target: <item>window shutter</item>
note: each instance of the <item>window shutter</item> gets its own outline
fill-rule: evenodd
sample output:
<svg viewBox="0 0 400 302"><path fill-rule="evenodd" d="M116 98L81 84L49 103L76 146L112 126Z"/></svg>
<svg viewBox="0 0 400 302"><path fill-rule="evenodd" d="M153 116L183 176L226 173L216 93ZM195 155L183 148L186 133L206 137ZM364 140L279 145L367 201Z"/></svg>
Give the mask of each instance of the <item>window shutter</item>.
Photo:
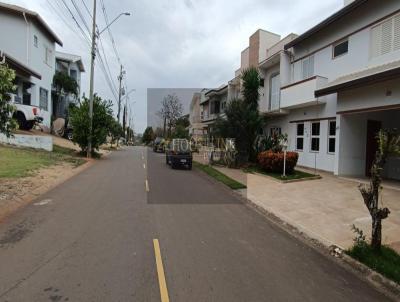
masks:
<svg viewBox="0 0 400 302"><path fill-rule="evenodd" d="M379 25L372 28L371 33L371 57L374 58L380 55L381 53L381 49L380 44L381 46L382 29L381 25Z"/></svg>
<svg viewBox="0 0 400 302"><path fill-rule="evenodd" d="M398 15L394 17L394 24L393 28L394 32L394 38L393 47L395 51L398 50L400 50L400 15Z"/></svg>
<svg viewBox="0 0 400 302"><path fill-rule="evenodd" d="M393 26L392 19L391 19L383 23L382 24L382 28L381 47L381 54L385 54L388 53L392 51L392 44L393 30Z"/></svg>

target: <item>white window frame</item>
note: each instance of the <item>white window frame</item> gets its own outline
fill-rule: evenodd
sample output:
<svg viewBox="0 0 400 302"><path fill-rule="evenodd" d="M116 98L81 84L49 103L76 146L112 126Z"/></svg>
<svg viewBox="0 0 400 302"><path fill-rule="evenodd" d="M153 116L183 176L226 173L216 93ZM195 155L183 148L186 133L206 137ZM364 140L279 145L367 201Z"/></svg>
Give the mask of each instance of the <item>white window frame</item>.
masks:
<svg viewBox="0 0 400 302"><path fill-rule="evenodd" d="M301 62L302 78L303 80L308 79L314 76L315 72L315 64L314 55L311 55L306 58L304 58ZM305 67L306 65L306 69Z"/></svg>
<svg viewBox="0 0 400 302"><path fill-rule="evenodd" d="M310 152L313 153L319 153L321 148L321 143L320 145L321 139L320 140L321 132L321 122L319 121L315 121L310 123ZM313 124L319 124L319 133L318 135L314 135L313 132ZM313 139L318 139L318 150L313 150L312 147L312 143Z"/></svg>
<svg viewBox="0 0 400 302"><path fill-rule="evenodd" d="M46 64L51 67L52 67L53 55L53 51L47 46L43 47L45 48L45 61L44 59L45 64Z"/></svg>
<svg viewBox="0 0 400 302"><path fill-rule="evenodd" d="M334 59L347 55L349 51L349 40L347 39L343 39L345 40L342 40L332 45L332 59ZM346 52L339 55L335 56L335 47L336 47L346 42L347 42L347 50Z"/></svg>
<svg viewBox="0 0 400 302"><path fill-rule="evenodd" d="M40 87L39 92L39 105L40 109L42 109L46 111L50 110L49 109L49 91L46 89L42 87ZM46 107L42 106L42 101L43 103L42 96L42 92L46 93Z"/></svg>
<svg viewBox="0 0 400 302"><path fill-rule="evenodd" d="M37 35L34 35L34 47L38 48L38 39Z"/></svg>
<svg viewBox="0 0 400 302"><path fill-rule="evenodd" d="M336 120L328 120L328 124L327 141L327 153L330 154L335 154L336 152ZM334 139L335 145L335 151L333 152L332 153L329 149L330 144L329 144L331 139ZM331 127L331 123L335 122L335 135L331 135L330 133Z"/></svg>
<svg viewBox="0 0 400 302"><path fill-rule="evenodd" d="M269 110L276 110L280 108L280 73L276 73L272 75L271 75L270 79L269 96ZM275 88L275 92L274 90L273 88Z"/></svg>
<svg viewBox="0 0 400 302"><path fill-rule="evenodd" d="M296 134L295 147L296 151L302 152L304 149L305 133L305 123L296 123ZM301 138L303 142L302 147L302 149L299 149L297 143L298 138ZM303 133L302 135L298 135L298 127L299 125L303 125Z"/></svg>

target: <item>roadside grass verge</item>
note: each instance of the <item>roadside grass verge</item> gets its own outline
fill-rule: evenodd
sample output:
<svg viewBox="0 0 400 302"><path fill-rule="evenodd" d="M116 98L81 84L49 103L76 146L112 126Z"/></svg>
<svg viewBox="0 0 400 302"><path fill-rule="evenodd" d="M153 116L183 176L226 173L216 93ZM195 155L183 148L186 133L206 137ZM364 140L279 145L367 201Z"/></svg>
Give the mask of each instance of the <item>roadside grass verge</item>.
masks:
<svg viewBox="0 0 400 302"><path fill-rule="evenodd" d="M250 167L247 167L243 169L244 172L249 173L257 173L269 176L282 181L298 180L317 177L318 175L311 174L303 171L296 170L291 174L287 174L286 177L282 177L282 173L267 172L258 167L254 166Z"/></svg>
<svg viewBox="0 0 400 302"><path fill-rule="evenodd" d="M63 161L71 163L76 167L86 162L84 159L80 158L76 155L74 150L54 145L54 151L50 152L42 150L38 150L27 148L21 148L10 146L0 145L0 178L16 178L29 176L33 174L35 170L62 162Z"/></svg>
<svg viewBox="0 0 400 302"><path fill-rule="evenodd" d="M208 165L204 165L200 163L193 161L193 165L198 169L204 172L215 179L223 183L229 187L234 190L243 189L247 188L245 185L229 177L212 167Z"/></svg>
<svg viewBox="0 0 400 302"><path fill-rule="evenodd" d="M374 251L367 243L364 243L355 245L350 249L345 252L353 258L366 265L372 269L380 273L386 277L400 284L400 255L390 248L386 246L382 246L380 252Z"/></svg>

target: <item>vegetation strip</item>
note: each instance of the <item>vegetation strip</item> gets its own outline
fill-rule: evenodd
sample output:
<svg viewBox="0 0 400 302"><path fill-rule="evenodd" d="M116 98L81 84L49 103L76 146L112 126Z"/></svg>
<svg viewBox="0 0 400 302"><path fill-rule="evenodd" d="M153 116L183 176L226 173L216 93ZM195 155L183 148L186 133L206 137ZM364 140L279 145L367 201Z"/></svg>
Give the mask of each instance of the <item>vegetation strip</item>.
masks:
<svg viewBox="0 0 400 302"><path fill-rule="evenodd" d="M193 165L198 169L204 172L218 181L223 183L229 187L234 190L243 189L247 188L245 185L229 177L212 167L208 165L204 165L200 163L193 161Z"/></svg>
<svg viewBox="0 0 400 302"><path fill-rule="evenodd" d="M285 178L284 176L283 178L282 173L267 172L263 170L258 167L249 167L242 170L247 173L257 173L272 177L279 180L283 181L298 180L312 178L318 177L318 175L316 175L301 171L297 170L294 170L294 172L290 174L287 174Z"/></svg>
<svg viewBox="0 0 400 302"><path fill-rule="evenodd" d="M360 243L355 245L350 249L346 253L353 258L362 263L386 277L400 284L400 255L390 248L386 246L382 246L380 251L376 251L369 245L365 243Z"/></svg>
<svg viewBox="0 0 400 302"><path fill-rule="evenodd" d="M40 168L50 166L62 162L67 162L71 163L76 167L86 162L84 159L78 157L74 150L54 145L52 152L45 151L26 148L17 148L10 146L0 145L0 178L15 178L29 176L36 170Z"/></svg>

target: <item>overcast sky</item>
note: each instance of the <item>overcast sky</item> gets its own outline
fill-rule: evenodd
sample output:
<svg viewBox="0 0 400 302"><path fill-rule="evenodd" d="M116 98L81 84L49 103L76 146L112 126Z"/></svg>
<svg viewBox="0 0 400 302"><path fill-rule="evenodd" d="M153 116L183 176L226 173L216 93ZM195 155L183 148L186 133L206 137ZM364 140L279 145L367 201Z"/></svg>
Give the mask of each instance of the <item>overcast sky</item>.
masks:
<svg viewBox="0 0 400 302"><path fill-rule="evenodd" d="M234 72L240 65L240 51L248 46L248 37L259 28L279 34L283 37L292 32L300 34L342 7L344 0L228 0L117 0L103 0L110 21L121 12L127 11L131 13L130 17L125 16L117 21L111 28L119 55L126 71L126 84L129 89L137 89L130 96L129 102L133 103L135 131L142 132L146 125L146 88L191 87L217 87L233 78ZM42 17L63 41L64 47L57 50L73 53L82 56L87 71L82 80L82 88L87 94L89 83L89 75L90 65L88 44L84 42L77 26L61 0L2 0L5 2L19 5L38 12ZM112 76L116 86L119 65L107 32L102 35L103 44ZM104 98L115 100L106 82L101 69L97 66L95 76L95 90ZM90 27L91 19L84 6L83 1L92 10L93 0L74 0ZM102 1L98 0L98 11L97 16L100 29L104 28L104 18L101 6ZM76 17L81 22L71 0L64 0Z"/></svg>

